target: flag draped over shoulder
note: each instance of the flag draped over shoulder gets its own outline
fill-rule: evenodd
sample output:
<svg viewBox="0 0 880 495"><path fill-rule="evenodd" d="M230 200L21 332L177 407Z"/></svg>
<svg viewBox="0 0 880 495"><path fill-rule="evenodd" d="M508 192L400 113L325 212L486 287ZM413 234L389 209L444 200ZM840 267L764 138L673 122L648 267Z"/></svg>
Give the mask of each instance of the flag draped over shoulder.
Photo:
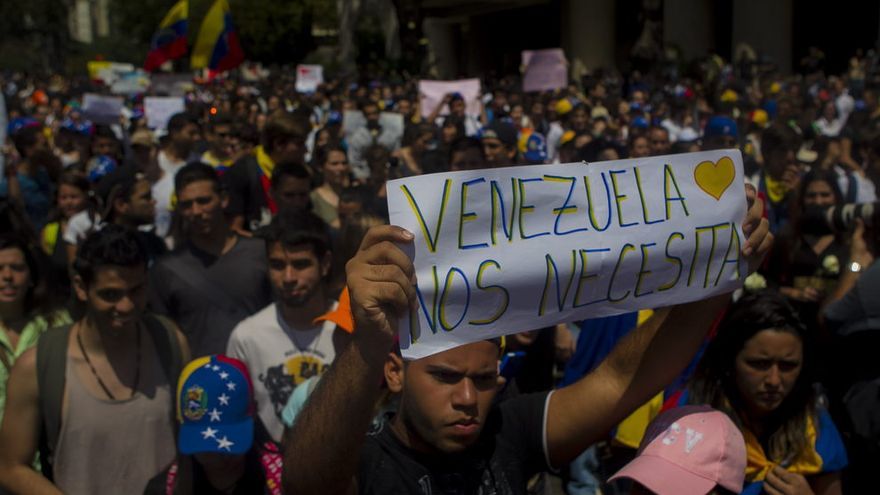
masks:
<svg viewBox="0 0 880 495"><path fill-rule="evenodd" d="M223 71L232 69L241 64L245 58L239 42L238 35L232 22L230 10L227 0L216 0L208 12L202 24L191 55L191 68L196 69L207 68L214 71Z"/></svg>
<svg viewBox="0 0 880 495"><path fill-rule="evenodd" d="M153 71L167 61L183 57L187 51L187 40L188 0L179 0L168 12L160 23L159 28L152 38L150 51L149 51L143 68L148 71Z"/></svg>

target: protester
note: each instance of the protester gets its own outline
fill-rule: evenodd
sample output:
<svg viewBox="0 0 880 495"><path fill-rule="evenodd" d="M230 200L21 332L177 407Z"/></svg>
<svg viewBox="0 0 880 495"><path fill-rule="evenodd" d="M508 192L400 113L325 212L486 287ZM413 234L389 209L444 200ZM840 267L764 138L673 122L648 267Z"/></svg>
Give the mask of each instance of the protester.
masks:
<svg viewBox="0 0 880 495"><path fill-rule="evenodd" d="M344 188L349 185L351 172L345 150L337 146L329 145L320 150L316 156L321 164L321 170L322 184L313 190L310 197L315 214L325 222L331 228L338 229L340 225L338 212L339 204L339 196Z"/></svg>
<svg viewBox="0 0 880 495"><path fill-rule="evenodd" d="M166 245L155 233L148 228L154 220L156 203L152 196L150 184L144 176L130 167L123 167L114 170L101 178L94 188L103 208L99 210L89 207L72 216L63 232L63 240L66 246L67 259L72 263L76 256L77 247L91 232L99 230L109 224L119 225L136 232L146 251L150 265L166 252Z"/></svg>
<svg viewBox="0 0 880 495"><path fill-rule="evenodd" d="M46 332L36 347L22 354L9 379L6 412L0 432L0 485L12 493L142 493L148 481L164 469L174 459L173 380L190 354L182 334L172 322L145 313L147 273L146 255L134 233L120 226L109 226L90 235L81 246L75 263L75 289L78 300L86 306L85 314L78 322ZM41 466L48 479L30 467L36 452L41 451Z"/></svg>
<svg viewBox="0 0 880 495"><path fill-rule="evenodd" d="M841 493L840 472L847 464L847 457L839 434L832 419L817 397L813 384L817 364L810 335L792 308L779 294L758 292L744 297L728 310L714 339L709 345L685 393L678 399L678 403L707 404L727 413L740 428L745 439L748 458L744 493L802 493L809 489L818 495Z"/></svg>
<svg viewBox="0 0 880 495"><path fill-rule="evenodd" d="M69 294L71 288L68 270L70 264L68 251L62 238L67 228L69 222L74 216L90 207L92 193L90 184L84 175L75 171L68 171L61 175L58 182L58 189L56 195L56 205L40 235L41 246L45 254L49 257L55 280L59 285L57 292L64 295Z"/></svg>
<svg viewBox="0 0 880 495"><path fill-rule="evenodd" d="M280 442L283 431L281 412L294 389L308 378L324 373L348 339L348 334L340 329L331 321L316 322L317 318L335 309L337 303L327 290L327 283L333 258L322 222L311 214L294 217L277 216L270 225L260 231L260 237L265 240L268 263L268 275L272 285L273 303L237 325L229 339L227 355L244 361L255 380L254 385L260 421L274 442Z"/></svg>
<svg viewBox="0 0 880 495"><path fill-rule="evenodd" d="M270 191L272 175L276 164L284 162L304 163L306 126L299 120L286 113L281 113L267 120L260 137L260 145L256 146L252 153L243 157L223 176L229 196L229 205L225 207L230 216L233 230L240 232L252 232L270 222L275 203L270 201Z"/></svg>
<svg viewBox="0 0 880 495"><path fill-rule="evenodd" d="M297 419L285 445L284 486L290 494L323 490L335 493L356 489L362 493L417 492L427 485L432 492L476 490L480 486L496 491L522 491L532 474L569 462L613 425L671 381L696 350L718 311L727 303L726 295L675 308L663 324L643 327L626 338L596 370L572 386L551 392L523 395L492 405L498 387L499 342L483 341L461 346L418 360L405 362L391 349L399 315L415 302L412 261L393 243L412 243L413 236L399 227L385 226L370 229L358 253L346 267L356 329L353 339L320 382ZM377 385L383 375L391 391L400 394L400 407L384 428L366 436L372 409L380 391ZM750 246L760 247L751 255L753 269L773 241L761 216L762 204L755 201L746 220ZM660 352L675 347L678 352Z"/></svg>
<svg viewBox="0 0 880 495"><path fill-rule="evenodd" d="M51 297L50 277L45 273L45 267L39 261L39 253L34 252L23 240L12 233L0 234L0 420L2 420L6 398L7 381L17 359L29 349L35 346L41 334L51 327L71 322L67 312L54 306Z"/></svg>
<svg viewBox="0 0 880 495"><path fill-rule="evenodd" d="M196 358L224 352L229 335L238 322L262 308L271 300L265 271L266 257L262 241L243 237L231 230L224 212L228 200L215 170L210 166L196 162L181 168L175 179L178 212L182 218L184 234L183 243L172 253L158 262L150 271L151 282L150 287L152 308L179 323Z"/></svg>
<svg viewBox="0 0 880 495"><path fill-rule="evenodd" d="M263 463L261 458L272 457L254 439L253 404L253 388L245 364L222 355L213 355L194 360L183 369L177 387L176 415L179 426L177 441L179 454L175 462L162 473L151 480L144 491L145 495L236 494L272 494L280 479L280 473L271 462Z"/></svg>
<svg viewBox="0 0 880 495"><path fill-rule="evenodd" d="M163 144L157 156L160 178L152 185L152 193L156 201L156 218L155 222L158 235L163 238L169 231L171 227L171 213L173 209L172 199L176 174L190 159L200 134L200 130L198 122L194 117L186 113L179 113L171 116L167 124L167 134L163 140Z"/></svg>

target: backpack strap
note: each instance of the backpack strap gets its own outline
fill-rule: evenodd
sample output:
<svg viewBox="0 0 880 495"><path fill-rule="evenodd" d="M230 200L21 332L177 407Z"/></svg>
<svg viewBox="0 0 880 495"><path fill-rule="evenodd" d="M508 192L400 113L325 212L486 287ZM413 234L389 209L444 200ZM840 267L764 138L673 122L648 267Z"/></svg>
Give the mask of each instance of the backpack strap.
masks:
<svg viewBox="0 0 880 495"><path fill-rule="evenodd" d="M171 387L172 395L176 394L177 381L184 365L181 347L177 337L174 325L164 317L154 314L146 314L144 318L148 332L152 340L162 367L169 381Z"/></svg>
<svg viewBox="0 0 880 495"><path fill-rule="evenodd" d="M39 407L42 419L42 427L40 443L40 455L44 473L51 480L51 465L61 426L63 397L66 383L67 348L72 325L66 325L46 331L37 342L36 360L39 398Z"/></svg>

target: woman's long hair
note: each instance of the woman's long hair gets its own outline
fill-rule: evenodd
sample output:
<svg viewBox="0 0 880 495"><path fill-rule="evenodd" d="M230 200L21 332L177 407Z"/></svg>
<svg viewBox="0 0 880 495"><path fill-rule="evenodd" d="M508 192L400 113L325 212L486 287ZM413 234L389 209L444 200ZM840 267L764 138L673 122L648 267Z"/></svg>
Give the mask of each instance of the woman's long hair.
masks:
<svg viewBox="0 0 880 495"><path fill-rule="evenodd" d="M49 316L55 308L55 302L51 297L49 289L52 285L49 279L51 277L46 258L40 250L31 245L19 235L5 233L0 235L0 250L17 249L23 253L29 272L30 284L27 290L24 301L24 314L31 318L37 316Z"/></svg>
<svg viewBox="0 0 880 495"><path fill-rule="evenodd" d="M759 438L770 461L777 463L793 460L808 445L805 433L808 418L815 417L815 393L813 387L814 367L811 349L811 337L795 311L782 296L775 292L764 291L746 295L731 307L721 323L717 334L707 348L688 386L688 402L695 404L707 404L714 408L725 411L740 428L754 430L744 412L745 405L736 383L735 363L737 356L748 341L758 333L767 329L792 333L802 341L803 358L801 371L791 391L778 408L763 420L763 437Z"/></svg>

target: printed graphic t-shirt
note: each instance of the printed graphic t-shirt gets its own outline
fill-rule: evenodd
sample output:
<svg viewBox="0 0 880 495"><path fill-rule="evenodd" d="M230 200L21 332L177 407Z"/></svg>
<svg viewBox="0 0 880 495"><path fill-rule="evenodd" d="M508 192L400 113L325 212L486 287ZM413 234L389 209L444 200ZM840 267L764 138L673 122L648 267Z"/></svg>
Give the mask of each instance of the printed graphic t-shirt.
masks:
<svg viewBox="0 0 880 495"><path fill-rule="evenodd" d="M335 359L336 354L333 338L336 325L330 321L308 329L291 329L279 314L274 303L239 323L231 334L227 348L227 355L245 362L252 380L259 418L275 442L280 442L283 432L282 412L295 388L309 378L323 373Z"/></svg>

